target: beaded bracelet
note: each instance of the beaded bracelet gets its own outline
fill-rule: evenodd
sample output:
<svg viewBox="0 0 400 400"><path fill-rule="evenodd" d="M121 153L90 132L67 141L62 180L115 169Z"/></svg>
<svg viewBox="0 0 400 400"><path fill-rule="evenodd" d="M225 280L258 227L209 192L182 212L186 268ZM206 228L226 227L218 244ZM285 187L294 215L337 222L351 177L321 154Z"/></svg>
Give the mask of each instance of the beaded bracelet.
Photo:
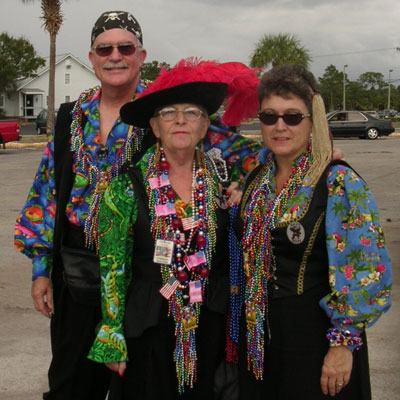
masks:
<svg viewBox="0 0 400 400"><path fill-rule="evenodd" d="M354 335L348 330L340 330L336 328L329 328L326 337L330 342L330 346L339 346L343 345L347 347L351 350L359 350L363 343L362 338L359 337L360 334L358 333Z"/></svg>

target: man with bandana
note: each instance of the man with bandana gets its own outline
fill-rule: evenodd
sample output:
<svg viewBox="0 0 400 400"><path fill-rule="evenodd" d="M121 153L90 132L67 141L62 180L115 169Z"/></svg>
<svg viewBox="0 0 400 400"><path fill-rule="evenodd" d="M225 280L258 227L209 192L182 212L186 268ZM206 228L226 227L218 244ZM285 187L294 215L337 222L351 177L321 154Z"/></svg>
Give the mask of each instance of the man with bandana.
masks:
<svg viewBox="0 0 400 400"><path fill-rule="evenodd" d="M89 58L101 86L87 90L81 94L77 101L61 105L55 126L53 138L49 140L25 205L18 217L15 229L15 247L33 260L32 298L36 309L51 320L51 337L52 359L48 374L50 390L43 395L44 399L103 400L107 395L110 373L102 364L98 364L87 359L87 355L96 335L96 326L101 318L98 259L96 253L97 242L98 210L102 196L110 180L117 175L122 164L128 159L138 161L154 139L154 135L146 135L146 131L126 125L120 120L119 111L122 105L133 99L145 89L147 83L139 78L140 68L146 57L140 25L131 14L123 11L104 12L96 22L92 30ZM216 122L209 131L205 147L215 146L221 150L224 157L240 166L243 173L254 166L259 144L246 141Z"/></svg>
<svg viewBox="0 0 400 400"><path fill-rule="evenodd" d="M76 102L61 105L55 126L53 138L49 140L26 203L17 220L15 234L15 246L33 260L32 296L35 308L44 315L51 318L51 335L52 359L48 374L50 390L43 395L43 399L105 399L108 390L109 372L106 368L87 359L87 355L95 336L95 329L100 317L100 303L90 285L75 278L75 282L66 276L68 265L90 266L97 262L95 250L96 215L104 185L118 173L118 168L132 152L140 147L144 131L135 130L120 121L119 112L122 105L131 100L146 87L145 83L139 79L140 68L146 57L140 25L131 14L122 11L104 12L96 22L92 30L89 58L101 86L84 91ZM92 278L83 276L83 280Z"/></svg>

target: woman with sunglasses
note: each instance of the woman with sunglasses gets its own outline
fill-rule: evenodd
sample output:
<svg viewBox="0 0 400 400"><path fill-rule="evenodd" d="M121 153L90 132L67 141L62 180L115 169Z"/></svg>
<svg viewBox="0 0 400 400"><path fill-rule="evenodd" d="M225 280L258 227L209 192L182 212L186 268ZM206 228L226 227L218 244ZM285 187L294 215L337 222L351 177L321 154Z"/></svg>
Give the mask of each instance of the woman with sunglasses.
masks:
<svg viewBox="0 0 400 400"><path fill-rule="evenodd" d="M236 183L232 183L229 168L216 148L204 153L202 143L210 124L209 116L216 112L225 98L228 104L224 119L227 124L246 115L246 110L241 106L244 96L254 116L257 109L256 87L259 81L254 71L239 63L220 64L191 59L183 60L170 70L166 70L135 100L121 108L121 119L126 123L145 128L151 127L157 141L136 165L132 161L106 190L100 213L100 258L102 282L102 319L97 337L89 355L90 359L105 364L115 372L110 391L110 399L214 399L215 372L224 359L226 323L229 301L229 287L228 236L229 212L222 195L222 184L231 194L230 201L238 203L241 195Z"/></svg>
<svg viewBox="0 0 400 400"><path fill-rule="evenodd" d="M382 313L389 309L391 289L391 266L374 198L362 178L343 161L331 162L331 143L323 102L313 75L301 66L283 66L274 68L263 76L258 87L261 127L263 142L270 152L265 151L265 160L249 176L234 224L239 246L232 254L231 260L238 260L243 253L243 269L239 263L231 264L231 287L238 287L231 299L229 358L239 357L240 385L241 399L262 400L324 399L330 396L340 399L371 399L365 329L375 323Z"/></svg>

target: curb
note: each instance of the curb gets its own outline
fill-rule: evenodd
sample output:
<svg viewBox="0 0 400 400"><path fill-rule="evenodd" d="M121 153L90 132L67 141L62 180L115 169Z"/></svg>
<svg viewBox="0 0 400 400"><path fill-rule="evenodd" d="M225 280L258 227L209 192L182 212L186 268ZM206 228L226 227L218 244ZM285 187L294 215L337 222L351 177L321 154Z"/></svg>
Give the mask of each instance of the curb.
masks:
<svg viewBox="0 0 400 400"><path fill-rule="evenodd" d="M10 142L6 143L6 150L7 148L11 149L28 148L44 148L47 144L47 140L46 142L32 143L28 143Z"/></svg>

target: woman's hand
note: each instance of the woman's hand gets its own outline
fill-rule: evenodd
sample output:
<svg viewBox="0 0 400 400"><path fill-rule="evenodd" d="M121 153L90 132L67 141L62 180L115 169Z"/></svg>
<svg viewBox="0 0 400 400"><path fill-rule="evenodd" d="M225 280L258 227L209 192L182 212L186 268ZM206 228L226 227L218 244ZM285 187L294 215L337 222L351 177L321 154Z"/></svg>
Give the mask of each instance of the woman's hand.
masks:
<svg viewBox="0 0 400 400"><path fill-rule="evenodd" d="M112 371L117 373L122 377L126 368L126 362L124 361L120 361L122 362L105 363L106 367L110 369Z"/></svg>
<svg viewBox="0 0 400 400"><path fill-rule="evenodd" d="M239 186L238 182L232 182L224 192L223 188L221 184L218 184L219 190L220 190L220 194L227 198L227 203L228 207L239 204L243 193L239 188Z"/></svg>
<svg viewBox="0 0 400 400"><path fill-rule="evenodd" d="M341 391L342 388L346 386L349 382L352 368L353 358L352 352L345 346L334 346L330 347L324 359L324 362L322 368L321 380L320 380L322 392L326 395L334 396Z"/></svg>

